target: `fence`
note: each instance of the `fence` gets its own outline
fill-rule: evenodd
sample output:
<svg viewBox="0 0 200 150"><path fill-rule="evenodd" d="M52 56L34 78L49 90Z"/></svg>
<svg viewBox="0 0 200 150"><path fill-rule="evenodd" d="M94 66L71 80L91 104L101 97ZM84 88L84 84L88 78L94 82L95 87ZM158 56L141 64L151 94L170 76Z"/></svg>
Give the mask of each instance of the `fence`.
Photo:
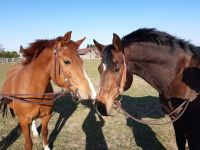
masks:
<svg viewBox="0 0 200 150"><path fill-rule="evenodd" d="M19 58L0 58L0 63L17 63L21 61L21 59Z"/></svg>

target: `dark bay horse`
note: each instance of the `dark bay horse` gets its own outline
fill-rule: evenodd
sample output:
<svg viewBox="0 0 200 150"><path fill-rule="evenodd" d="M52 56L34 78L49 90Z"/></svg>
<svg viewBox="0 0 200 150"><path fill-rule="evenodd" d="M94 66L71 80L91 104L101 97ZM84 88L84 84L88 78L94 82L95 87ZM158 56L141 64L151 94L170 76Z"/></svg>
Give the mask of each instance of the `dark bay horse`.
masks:
<svg viewBox="0 0 200 150"><path fill-rule="evenodd" d="M200 49L197 47L184 40L180 39L165 32L158 31L155 29L150 29L145 28L134 31L120 39L119 35L113 34L113 44L106 46L99 43L94 40L94 42L97 48L101 53L102 57L101 63L98 68L100 73L100 87L95 104L97 111L101 114L106 116L110 114L113 106L113 103L119 94L130 88L133 78L133 74L140 76L159 92L159 98L161 107L166 114L170 114L172 112L181 104L189 99L190 102L184 114L176 121L173 124L175 130L177 146L179 150L185 150L186 140L188 141L189 148L192 150L200 150L200 145L199 141L200 135L200 97L198 94L200 90ZM180 114L182 109L180 109L171 116L171 120L175 118Z"/></svg>
<svg viewBox="0 0 200 150"><path fill-rule="evenodd" d="M55 98L55 96L51 94L46 96L45 93L53 92L53 89L49 80L53 80L55 84L65 89L70 91L75 94L81 99L95 98L96 94L93 86L83 68L83 61L79 56L77 50L85 38L82 39L75 42L71 40L71 32L67 32L63 37L59 37L55 39L51 40L38 40L30 45L30 47L23 49L23 53L25 60L20 64L10 70L5 81L3 85L3 94L11 94L16 95L15 99L3 97L1 101L1 106L4 112L8 106L18 118L25 140L25 150L32 150L32 142L30 134L30 125L34 119L41 118L42 126L41 132L43 137L43 144L45 150L49 150L47 138L48 134L47 126L50 119L53 106L53 101L52 103L48 102ZM20 101L16 101L24 98L32 101L29 103Z"/></svg>

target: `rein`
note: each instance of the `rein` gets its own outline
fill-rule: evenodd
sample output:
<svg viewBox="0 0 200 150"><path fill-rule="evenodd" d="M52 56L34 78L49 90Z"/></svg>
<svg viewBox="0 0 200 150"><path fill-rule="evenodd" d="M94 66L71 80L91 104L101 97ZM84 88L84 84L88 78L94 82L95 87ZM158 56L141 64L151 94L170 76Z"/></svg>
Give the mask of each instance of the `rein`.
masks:
<svg viewBox="0 0 200 150"><path fill-rule="evenodd" d="M2 96L2 98L6 98L7 99L16 101L21 102L34 104L47 105L51 105L58 99L62 96L63 96L69 93L70 92L65 91L61 91L59 92L43 93L27 94L4 94L0 93L0 96ZM44 98L44 96L55 96L57 97L52 99L50 98ZM46 100L45 102L41 101L40 102L38 101L33 101L30 99L39 100ZM26 96L41 96L41 98L35 97L23 97Z"/></svg>
<svg viewBox="0 0 200 150"><path fill-rule="evenodd" d="M67 94L71 94L72 97L74 97L73 95L78 93L77 89L74 94L70 89L69 89L72 85L70 81L67 77L63 70L60 66L60 64L58 60L59 59L58 52L60 52L56 49L54 49L55 63L54 61L55 68L54 66L55 78L56 81L56 62L58 62L59 68L59 76L60 74L60 69L62 73L63 74L65 83L69 86L66 87L68 87L69 91L52 92L50 93L42 93L26 94L8 94L0 93L0 96L7 99L20 102L27 103L42 105L53 105L54 102L62 96L66 95ZM57 97L52 99L50 98L44 98L44 96L55 96ZM33 97L23 97L26 96L41 96L41 98ZM46 100L44 101L33 101L30 99L39 100ZM79 95L78 96L79 98Z"/></svg>
<svg viewBox="0 0 200 150"><path fill-rule="evenodd" d="M163 125L170 124L176 121L183 115L187 108L189 104L189 102L193 99L191 98L187 100L186 100L181 104L173 111L169 114L168 115L169 117L177 112L177 110L181 109L180 108L182 109L180 114L176 117L170 120L171 121L163 122L156 122L150 121L139 119L131 115L126 111L122 108L121 104L121 100L115 100L114 103L115 107L119 109L121 113L125 115L126 117L131 119L139 123L146 125ZM159 119L162 120L164 119ZM185 108L182 108L183 107Z"/></svg>

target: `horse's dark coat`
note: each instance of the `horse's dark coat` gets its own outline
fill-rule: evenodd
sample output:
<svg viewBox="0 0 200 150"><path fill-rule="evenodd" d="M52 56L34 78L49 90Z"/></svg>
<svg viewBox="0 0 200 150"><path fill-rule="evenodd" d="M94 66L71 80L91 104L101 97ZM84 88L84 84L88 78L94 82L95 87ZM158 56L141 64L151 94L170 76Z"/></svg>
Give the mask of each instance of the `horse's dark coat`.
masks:
<svg viewBox="0 0 200 150"><path fill-rule="evenodd" d="M127 68L128 76L133 76L129 73L134 73L142 78L155 88L159 93L160 103L163 110L166 114L170 113L185 100L191 98L193 101L189 104L188 108L182 117L173 124L175 129L177 144L179 150L185 150L185 144L187 139L190 150L200 150L200 145L199 141L200 135L200 96L195 97L200 91L200 47L195 46L189 42L171 35L165 32L157 31L156 29L152 29L142 28L127 35L122 38L123 49L121 50L125 56ZM107 60L106 61L109 66L110 60L114 59L114 55L112 55L112 51L116 48L110 45L104 49L102 57L103 60ZM101 82L101 88L105 85ZM100 91L102 95L103 91ZM171 117L176 117L177 113L176 115Z"/></svg>

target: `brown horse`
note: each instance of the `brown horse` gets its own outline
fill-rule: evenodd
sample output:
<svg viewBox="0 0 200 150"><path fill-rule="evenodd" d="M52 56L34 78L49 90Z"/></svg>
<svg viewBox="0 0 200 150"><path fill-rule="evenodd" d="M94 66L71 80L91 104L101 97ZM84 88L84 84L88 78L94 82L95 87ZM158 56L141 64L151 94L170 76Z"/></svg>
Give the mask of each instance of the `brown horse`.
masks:
<svg viewBox="0 0 200 150"><path fill-rule="evenodd" d="M52 99L54 99L54 95L40 95L49 92L53 92L53 89L50 83L50 80L53 80L55 84L66 89L76 94L80 99L84 99L95 98L96 94L93 86L83 68L83 62L79 56L77 50L85 38L75 42L71 40L71 32L67 32L63 37L59 37L55 39L51 40L38 40L30 45L31 46L23 50L23 54L25 58L24 62L16 66L16 67L9 71L7 78L3 85L3 94L18 94L17 98L15 100L6 98L1 99L3 104L2 108L6 109L6 104L12 110L18 118L23 133L25 138L25 150L32 150L32 143L30 133L30 125L34 119L41 118L42 126L41 132L43 137L43 141L44 149L48 150L48 144L47 137L48 133L47 126L50 119L53 106L53 103L47 104L46 103L42 104L42 102L48 102ZM20 98L31 100L31 103L16 101L20 99ZM37 104L37 102L41 102L41 104ZM21 93L21 97L19 96Z"/></svg>
<svg viewBox="0 0 200 150"><path fill-rule="evenodd" d="M97 111L101 114L106 116L110 114L112 109L113 103L119 94L131 87L134 73L145 80L159 92L160 103L163 110L166 114L170 114L172 112L182 103L189 99L190 102L185 112L178 120L173 123L175 131L177 144L179 150L184 150L187 139L190 150L199 150L200 148L199 140L200 134L200 98L198 94L200 90L200 49L189 43L181 39L179 39L165 32L158 31L154 29L148 29L144 28L133 32L125 36L121 40L118 35L114 34L113 37L113 44L106 46L98 43L94 40L96 46L102 55L101 65L99 65L100 79L100 86L96 101L95 103ZM176 118L184 109L180 109L170 117L172 119Z"/></svg>

